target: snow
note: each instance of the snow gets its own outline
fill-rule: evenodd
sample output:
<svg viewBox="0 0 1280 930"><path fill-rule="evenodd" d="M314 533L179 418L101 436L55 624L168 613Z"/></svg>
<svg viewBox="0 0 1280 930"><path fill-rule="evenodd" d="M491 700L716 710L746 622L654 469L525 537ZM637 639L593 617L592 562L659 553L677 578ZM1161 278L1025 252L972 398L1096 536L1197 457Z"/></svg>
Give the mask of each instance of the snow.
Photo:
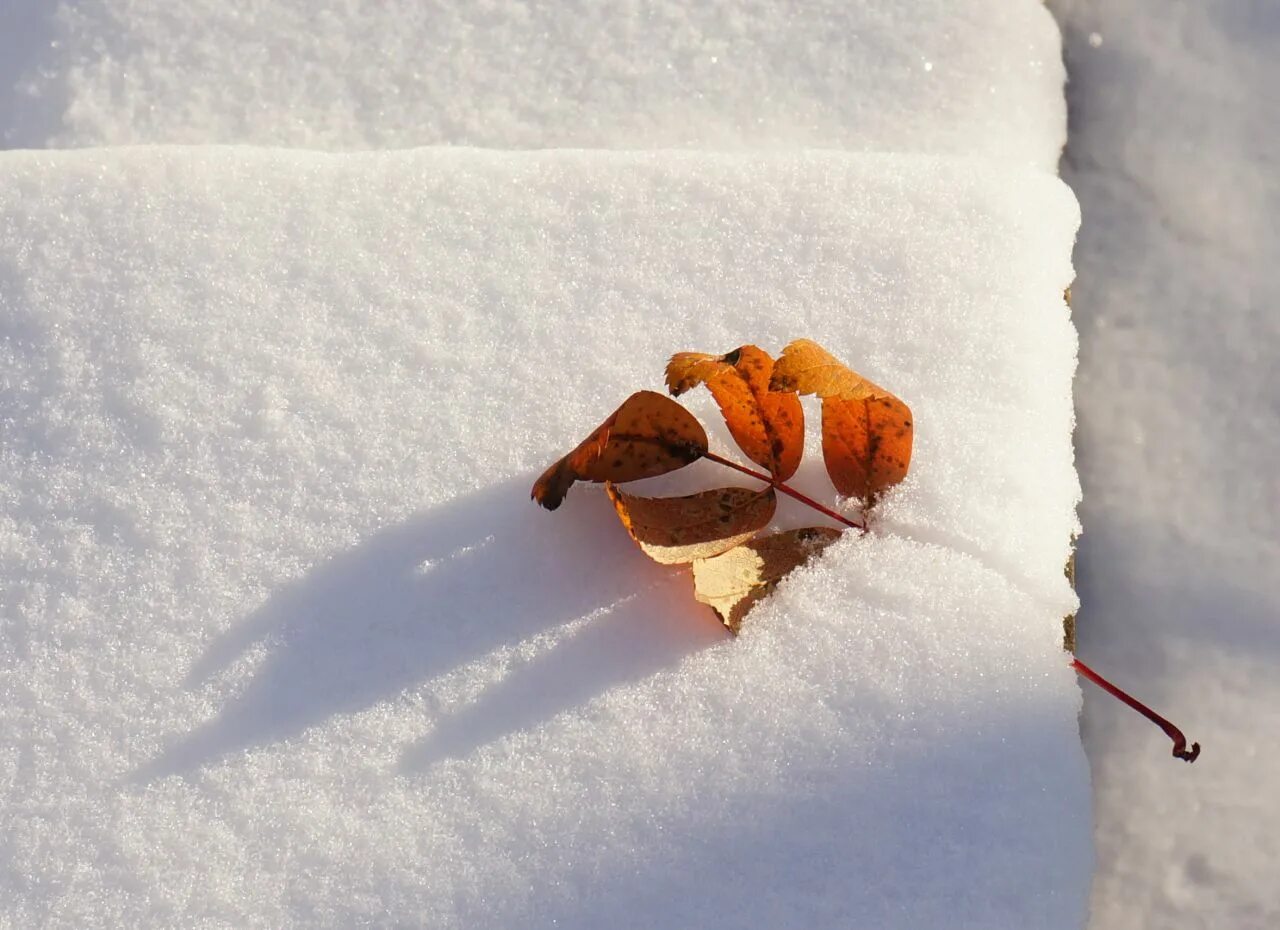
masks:
<svg viewBox="0 0 1280 930"><path fill-rule="evenodd" d="M1280 764L1280 684L1275 673L1280 636L1280 545L1275 528L1280 521L1280 376L1280 291L1274 271L1280 259L1280 177L1277 173L1280 10L1274 3L1240 0L1169 4L1131 0L1054 0L1050 5L1064 22L1072 121L1063 174L1081 198L1083 218L1072 304L1083 344L1077 386L1079 459L1085 492L1079 567L1081 656L1163 710L1205 747L1194 768L1168 762L1159 733L1108 700L1087 693L1084 734L1095 777L1099 866L1093 893L1093 928L1263 928L1280 926L1280 905L1275 890L1280 800L1265 786Z"/></svg>
<svg viewBox="0 0 1280 930"><path fill-rule="evenodd" d="M1061 649L1061 619L1076 603L1061 573L1075 523L1070 437L1074 334L1063 299L1078 211L1069 190L1046 172L922 155L501 152L446 148L339 156L281 150L146 147L0 155L0 604L0 837L0 919L15 926L458 927L1081 927L1092 865L1087 771L1075 728L1080 693ZM528 502L531 480L633 389L660 387L664 359L676 349L724 351L750 339L774 351L801 334L815 339L912 404L918 437L911 476L886 502L872 538L845 537L753 613L736 641L693 598L687 573L649 563L621 530L600 487L578 486L554 515ZM815 457L796 484L830 504L835 500ZM706 462L649 488L727 480ZM722 452L731 452L703 391L692 400Z"/></svg>
<svg viewBox="0 0 1280 930"><path fill-rule="evenodd" d="M50 43L56 27L53 16L54 6L42 0L6 0L0 7L0 149L43 144L61 122L61 113L51 98L44 98L40 86L47 76L39 61L53 51Z"/></svg>
<svg viewBox="0 0 1280 930"><path fill-rule="evenodd" d="M1073 195L1054 175L1066 125L1059 32L1039 0L609 2L524 2L8 0L0 11L0 148L0 181L0 733L0 927L966 927L1083 927L1093 864L1088 773L1076 726L1081 694L1061 648L1062 620L1078 603L1064 576L1079 495L1070 439L1076 336L1063 297L1079 215ZM675 350L724 351L751 340L774 352L800 336L813 338L911 403L917 432L911 476L880 505L871 537L846 536L782 584L732 640L692 594L689 571L654 565L627 537L600 487L579 484L553 515L527 500L533 478L635 389L661 387L664 361ZM656 493L746 482L706 462L628 489ZM810 455L794 484L833 507L811 406ZM705 390L687 398L722 454L736 454ZM825 522L787 498L777 528Z"/></svg>
<svg viewBox="0 0 1280 930"><path fill-rule="evenodd" d="M1055 168L1065 135L1060 38L1051 17L1037 0L917 0L901 2L722 0L676 3L653 0L558 0L554 3L458 0L184 0L180 3L107 0L63 2L55 18L51 1L39 0L50 41L25 71L28 87L18 110L33 127L14 145L113 145L147 143L242 143L336 149L396 148L440 144L514 148L826 148L966 155Z"/></svg>

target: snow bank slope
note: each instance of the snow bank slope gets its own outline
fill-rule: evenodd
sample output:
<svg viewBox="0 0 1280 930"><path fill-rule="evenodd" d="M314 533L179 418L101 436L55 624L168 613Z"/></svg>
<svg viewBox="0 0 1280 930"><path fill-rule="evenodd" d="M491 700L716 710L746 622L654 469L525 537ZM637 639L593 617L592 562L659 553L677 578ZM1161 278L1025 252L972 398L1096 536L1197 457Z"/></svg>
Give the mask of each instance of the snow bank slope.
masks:
<svg viewBox="0 0 1280 930"><path fill-rule="evenodd" d="M653 0L563 0L553 3L393 0L186 0L182 3L139 3L132 0L83 0L62 6L55 43L39 66L56 77L26 107L51 111L64 128L54 139L59 145L223 142L339 149L408 147L441 143L507 148L836 148L966 154L1054 167L1065 135L1059 35L1039 0L882 0L854 3L837 0L706 0L696 3L660 3Z"/></svg>
<svg viewBox="0 0 1280 930"><path fill-rule="evenodd" d="M1085 496L1080 562L1082 655L1156 703L1205 746L1193 769L1167 763L1159 733L1104 698L1087 706L1085 734L1097 785L1099 862L1093 925L1100 930L1143 927L1272 928L1280 925L1280 896L1276 895L1280 801L1269 776L1280 768L1280 573L1280 478L1280 277L1280 174L1277 170L1280 6L1263 2L1158 3L1141 0L1054 3L1067 28L1074 124L1064 172L1081 199L1084 215L1074 299L1082 340L1078 437Z"/></svg>
<svg viewBox="0 0 1280 930"><path fill-rule="evenodd" d="M1077 688L1060 649L1060 617L1074 602L1061 576L1076 495L1069 440L1073 333L1061 297L1076 220L1074 198L1051 177L920 158L507 155L458 150L346 157L232 150L130 150L0 157L0 607L0 837L0 922L55 927L154 926L706 927L1079 927L1091 866L1086 768L1076 736ZM798 335L813 336L912 402L919 432L913 475L885 505L883 533L842 542L755 613L735 642L690 598L688 577L647 562L624 537L598 487L576 488L559 513L542 513L526 499L533 476L635 387L655 387L673 349L727 349L751 338L773 348ZM799 483L830 500L818 467Z"/></svg>

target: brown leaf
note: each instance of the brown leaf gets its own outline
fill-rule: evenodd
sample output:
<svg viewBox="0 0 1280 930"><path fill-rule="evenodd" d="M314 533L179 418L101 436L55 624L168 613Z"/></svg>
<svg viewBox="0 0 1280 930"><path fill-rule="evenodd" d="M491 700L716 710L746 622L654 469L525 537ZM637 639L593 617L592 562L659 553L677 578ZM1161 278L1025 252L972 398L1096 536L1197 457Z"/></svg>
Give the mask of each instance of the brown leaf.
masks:
<svg viewBox="0 0 1280 930"><path fill-rule="evenodd" d="M774 359L755 345L745 345L723 356L713 356L701 353L677 353L668 363L666 375L670 391L675 397L704 382L715 399L736 442L751 460L768 469L776 480L784 481L796 472L803 454L804 436L803 410L795 393L770 392L770 380L774 370Z"/></svg>
<svg viewBox="0 0 1280 930"><path fill-rule="evenodd" d="M573 483L578 480L624 482L660 475L680 468L702 457L709 450L705 431L695 418L679 404L656 392L642 390L632 395L575 449L547 469L534 484L531 497L549 510L556 509Z"/></svg>
<svg viewBox="0 0 1280 930"><path fill-rule="evenodd" d="M692 566L696 599L711 606L731 632L737 633L744 618L754 604L771 592L780 580L838 538L842 531L824 527L813 527L783 532L752 541L711 558L696 560Z"/></svg>
<svg viewBox="0 0 1280 930"><path fill-rule="evenodd" d="M823 399L822 424L824 462L833 483L841 494L860 497L868 507L882 491L902 480L908 471L912 451L913 427L911 411L906 404L890 392L852 371L814 342L801 339L788 345L775 366L770 385L771 390L815 394Z"/></svg>
<svg viewBox="0 0 1280 930"><path fill-rule="evenodd" d="M772 519L776 506L776 494L771 487L763 491L736 487L717 489L676 498L648 498L625 494L608 483L606 489L625 527L644 552L657 562L664 564L685 563L718 555L749 539Z"/></svg>

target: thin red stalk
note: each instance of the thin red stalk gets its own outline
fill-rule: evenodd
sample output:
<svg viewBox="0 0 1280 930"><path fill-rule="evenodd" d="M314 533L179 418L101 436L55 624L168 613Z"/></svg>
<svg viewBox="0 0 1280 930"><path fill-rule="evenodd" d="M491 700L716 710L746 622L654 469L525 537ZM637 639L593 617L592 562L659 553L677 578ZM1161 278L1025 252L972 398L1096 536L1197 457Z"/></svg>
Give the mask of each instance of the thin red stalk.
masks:
<svg viewBox="0 0 1280 930"><path fill-rule="evenodd" d="M1186 749L1186 738L1179 728L1101 676L1078 659L1073 659L1072 666L1080 674L1160 727L1173 742L1172 756L1193 763L1200 753L1200 746L1198 742L1192 743L1190 751Z"/></svg>
<svg viewBox="0 0 1280 930"><path fill-rule="evenodd" d="M708 451L703 457L767 483L786 494L817 511L845 525L865 533L866 529L865 525L856 522L823 505L785 484L774 480L771 476L746 467Z"/></svg>

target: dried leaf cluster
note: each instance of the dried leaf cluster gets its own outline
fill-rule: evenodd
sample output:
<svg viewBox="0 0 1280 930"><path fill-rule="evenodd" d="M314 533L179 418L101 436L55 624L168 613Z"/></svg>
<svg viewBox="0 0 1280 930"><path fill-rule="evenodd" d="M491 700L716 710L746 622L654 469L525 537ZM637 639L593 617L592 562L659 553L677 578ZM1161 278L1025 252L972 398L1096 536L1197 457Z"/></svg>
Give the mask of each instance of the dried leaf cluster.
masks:
<svg viewBox="0 0 1280 930"><path fill-rule="evenodd" d="M703 384L710 390L736 443L750 460L768 471L761 473L712 453L702 424L678 403L650 390L634 393L576 448L548 468L533 485L532 498L551 511L557 508L576 481L603 482L624 527L644 552L660 564L690 564L698 601L710 605L730 631L736 633L746 614L786 576L840 536L842 529L810 527L756 537L772 520L780 491L843 525L865 531L866 526L820 504L785 483L798 469L804 450L804 413L798 396L815 394L821 401L822 451L828 474L840 494L861 499L864 521L882 492L905 478L911 459L913 428L911 411L899 398L849 369L816 343L801 339L788 344L777 361L755 345L746 345L720 356L688 352L673 355L666 369L666 384L674 397ZM723 487L681 497L649 498L626 494L614 485L674 471L700 459L710 460L765 482L762 488ZM1199 756L1200 743L1189 744L1179 728L1075 658L1073 668L1161 728L1173 742L1172 756L1192 763Z"/></svg>
<svg viewBox="0 0 1280 930"><path fill-rule="evenodd" d="M804 451L804 413L799 396L813 394L822 399L822 450L828 474L839 493L861 499L864 518L881 494L906 476L911 454L912 416L905 402L859 375L811 340L790 342L777 361L757 346L748 344L723 355L686 352L671 357L665 379L673 397L704 384L717 403L731 435L748 459L767 470L765 475L709 452L706 431L684 407L660 394L643 390L632 395L578 446L547 469L533 485L532 498L554 511L576 481L604 482L621 522L643 551L661 564L691 564L697 600L712 606L729 630L736 632L747 612L786 575L836 539L842 531L826 527L811 527L755 538L773 519L779 490L850 527L866 528L810 499L784 483L797 471ZM767 482L763 488L724 487L682 497L648 498L624 493L614 485L675 471L703 457Z"/></svg>

